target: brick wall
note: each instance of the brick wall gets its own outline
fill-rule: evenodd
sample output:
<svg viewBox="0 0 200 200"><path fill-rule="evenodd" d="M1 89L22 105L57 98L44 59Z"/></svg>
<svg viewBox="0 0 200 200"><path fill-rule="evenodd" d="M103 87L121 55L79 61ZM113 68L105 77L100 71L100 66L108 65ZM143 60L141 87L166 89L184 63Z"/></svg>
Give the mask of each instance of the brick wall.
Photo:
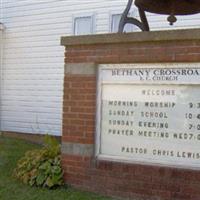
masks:
<svg viewBox="0 0 200 200"><path fill-rule="evenodd" d="M135 63L188 62L200 62L200 30L190 30L188 31L173 31L145 33L134 33L122 35L101 35L91 36L69 37L62 38L62 45L66 45L65 60L64 103L63 110L62 160L65 175L65 179L66 183L85 190L92 191L106 195L111 196L137 200L200 200L200 171L154 166L149 166L134 164L129 164L107 161L99 161L94 157L95 139L96 93L96 66L100 63Z"/></svg>

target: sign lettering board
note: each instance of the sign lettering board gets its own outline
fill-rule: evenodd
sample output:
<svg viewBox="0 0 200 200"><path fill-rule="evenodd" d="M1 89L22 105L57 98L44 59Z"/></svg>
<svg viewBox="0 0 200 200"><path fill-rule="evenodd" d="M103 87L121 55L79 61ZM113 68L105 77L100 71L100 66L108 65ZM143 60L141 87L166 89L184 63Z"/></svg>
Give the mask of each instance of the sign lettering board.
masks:
<svg viewBox="0 0 200 200"><path fill-rule="evenodd" d="M144 163L142 164L173 166L178 167L200 169L200 64L196 63L191 64L173 64L115 64L99 65L98 79L97 120L97 131L96 154L99 159L112 160L123 162Z"/></svg>

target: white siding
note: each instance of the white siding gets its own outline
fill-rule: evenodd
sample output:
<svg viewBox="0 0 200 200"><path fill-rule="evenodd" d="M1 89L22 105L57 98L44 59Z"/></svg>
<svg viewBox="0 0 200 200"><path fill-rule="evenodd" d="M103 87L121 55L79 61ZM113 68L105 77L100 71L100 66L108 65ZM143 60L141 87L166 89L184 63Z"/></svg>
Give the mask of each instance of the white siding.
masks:
<svg viewBox="0 0 200 200"><path fill-rule="evenodd" d="M4 13L0 20L6 25L5 38L4 58L3 73L3 77L1 87L1 95L2 103L1 118L2 130L7 131L13 131L33 133L48 133L56 135L61 135L62 123L62 103L63 87L64 65L63 61L64 57L64 47L60 46L60 36L69 35L73 34L73 20L75 16L88 16L88 13L95 16L95 33L105 33L110 31L110 16L113 12L120 13L124 10L127 0L38 0L3 0L3 9ZM173 28L183 28L200 27L200 15L178 17L179 20ZM166 16L156 16L148 13L151 30L170 28L166 20Z"/></svg>

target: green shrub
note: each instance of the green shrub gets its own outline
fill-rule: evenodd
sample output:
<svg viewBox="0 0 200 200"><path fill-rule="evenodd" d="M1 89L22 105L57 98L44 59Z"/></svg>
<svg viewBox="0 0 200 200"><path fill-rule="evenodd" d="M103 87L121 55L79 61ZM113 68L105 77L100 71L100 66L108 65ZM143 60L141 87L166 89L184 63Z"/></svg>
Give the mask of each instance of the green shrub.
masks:
<svg viewBox="0 0 200 200"><path fill-rule="evenodd" d="M16 178L22 181L22 182L31 186L38 186L52 188L58 186L63 185L63 172L61 168L60 146L56 139L47 135L46 137L45 135L45 144L43 148L29 151L25 153L25 156L20 159L17 164L17 166L13 173Z"/></svg>

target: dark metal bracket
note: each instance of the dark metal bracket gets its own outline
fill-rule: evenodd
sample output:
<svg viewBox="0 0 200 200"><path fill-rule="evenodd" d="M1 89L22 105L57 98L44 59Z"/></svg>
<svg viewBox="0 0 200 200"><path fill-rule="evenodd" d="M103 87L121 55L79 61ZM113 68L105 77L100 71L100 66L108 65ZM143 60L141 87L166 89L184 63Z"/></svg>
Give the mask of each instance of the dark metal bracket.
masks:
<svg viewBox="0 0 200 200"><path fill-rule="evenodd" d="M125 25L128 24L132 24L138 27L143 31L149 31L149 26L146 16L145 11L140 8L138 8L139 12L140 18L141 21L138 20L138 19L131 17L128 16L130 10L133 2L133 0L128 0L128 3L124 11L120 20L119 27L118 33L119 31L119 33L123 33Z"/></svg>

